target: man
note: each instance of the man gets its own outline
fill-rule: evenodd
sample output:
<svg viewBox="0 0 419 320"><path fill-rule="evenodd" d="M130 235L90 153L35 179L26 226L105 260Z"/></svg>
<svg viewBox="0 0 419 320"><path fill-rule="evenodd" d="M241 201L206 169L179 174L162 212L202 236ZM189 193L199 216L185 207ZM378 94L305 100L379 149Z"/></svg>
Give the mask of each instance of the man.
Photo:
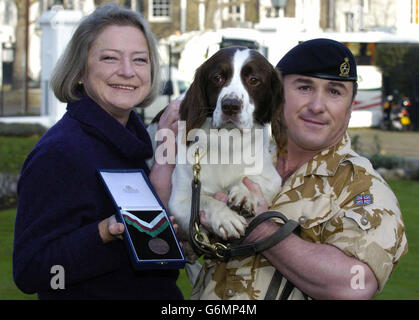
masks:
<svg viewBox="0 0 419 320"><path fill-rule="evenodd" d="M279 243L257 255L223 262L214 260L206 260L192 292L191 299L304 299L309 297L315 299L370 299L381 291L401 256L407 253L407 242L398 202L388 185L372 167L369 161L355 153L351 148L349 136L346 132L357 87L356 63L352 53L343 45L335 41L324 39L314 39L300 44L287 53L277 65L284 78L285 105L284 112L288 134L288 152L286 156L275 160L277 170L283 179L283 186L269 209L281 212L288 218L300 222L299 235L291 234ZM247 241L258 241L277 231L281 225L270 220L259 225L249 236ZM269 210L257 185L245 177L244 183L260 198L259 214ZM217 194L216 198L225 202L226 195ZM205 226L205 216L201 212L201 221Z"/></svg>

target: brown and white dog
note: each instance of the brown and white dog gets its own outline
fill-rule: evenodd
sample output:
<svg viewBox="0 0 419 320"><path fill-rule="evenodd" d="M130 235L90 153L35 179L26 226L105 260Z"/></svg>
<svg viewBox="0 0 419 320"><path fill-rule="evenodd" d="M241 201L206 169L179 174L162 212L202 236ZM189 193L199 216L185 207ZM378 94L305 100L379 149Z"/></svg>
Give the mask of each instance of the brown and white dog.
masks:
<svg viewBox="0 0 419 320"><path fill-rule="evenodd" d="M177 133L187 138L178 147L177 161L172 177L172 191L168 208L178 224L180 236L188 234L191 205L191 182L193 178L193 161L179 161L181 147L185 148L187 155L192 159L196 148L200 148L201 162L200 176L201 184L200 209L205 211L207 221L214 233L224 239L237 238L244 234L247 223L245 218L240 213L252 213L257 205L257 201L242 181L245 176L259 184L269 205L281 187L281 179L274 166L269 148L271 135L274 139L277 152L285 152L286 146L285 128L282 124L283 112L283 96L281 76L259 52L242 47L231 47L220 50L198 68L193 82L187 92L180 106L180 120L186 121L186 131ZM222 192L229 195L227 205L213 198L215 192ZM148 130L153 140L153 125ZM254 167L250 168L249 159L253 160ZM236 143L227 143L236 138ZM222 158L227 155L227 163Z"/></svg>

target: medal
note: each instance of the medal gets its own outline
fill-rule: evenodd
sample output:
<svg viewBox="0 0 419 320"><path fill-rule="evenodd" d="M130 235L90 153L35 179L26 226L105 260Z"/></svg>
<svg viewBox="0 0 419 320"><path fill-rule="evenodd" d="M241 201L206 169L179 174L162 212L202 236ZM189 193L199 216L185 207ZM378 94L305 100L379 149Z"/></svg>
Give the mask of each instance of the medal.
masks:
<svg viewBox="0 0 419 320"><path fill-rule="evenodd" d="M163 239L156 237L170 225L163 212L157 216L149 223L140 219L136 216L126 211L121 211L124 220L127 224L132 226L139 231L149 235L153 238L148 241L148 246L151 251L156 254L160 255L164 255L168 253L170 249L169 244Z"/></svg>
<svg viewBox="0 0 419 320"><path fill-rule="evenodd" d="M152 239L148 242L148 246L150 250L156 254L163 255L167 254L169 252L170 248L169 244L163 239L157 237Z"/></svg>

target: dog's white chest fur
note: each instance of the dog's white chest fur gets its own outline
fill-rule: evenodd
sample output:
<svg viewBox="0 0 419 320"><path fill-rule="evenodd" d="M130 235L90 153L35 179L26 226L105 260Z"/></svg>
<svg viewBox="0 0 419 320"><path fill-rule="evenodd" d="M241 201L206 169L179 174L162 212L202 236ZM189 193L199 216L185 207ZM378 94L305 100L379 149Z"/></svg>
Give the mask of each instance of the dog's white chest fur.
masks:
<svg viewBox="0 0 419 320"><path fill-rule="evenodd" d="M201 154L200 162L201 168L200 176L201 184L201 195L200 210L205 211L207 220L214 232L224 238L234 237L238 238L243 235L247 224L245 219L236 212L232 210L225 204L213 198L215 192L222 192L228 194L228 203L231 207L240 208L249 212L257 206L257 201L241 180L246 176L255 182L259 184L266 199L270 203L281 186L281 178L275 169L272 160L272 156L269 152L269 127L256 126L246 133L238 130L232 135L218 134L219 140L215 139L216 133L221 131L211 129L211 118L207 120L201 128L199 141L190 145L185 153L192 155L198 146ZM188 233L191 205L191 184L193 177L192 162L186 163L182 159L178 159L172 178L172 192L169 202L169 211L174 215L182 233Z"/></svg>

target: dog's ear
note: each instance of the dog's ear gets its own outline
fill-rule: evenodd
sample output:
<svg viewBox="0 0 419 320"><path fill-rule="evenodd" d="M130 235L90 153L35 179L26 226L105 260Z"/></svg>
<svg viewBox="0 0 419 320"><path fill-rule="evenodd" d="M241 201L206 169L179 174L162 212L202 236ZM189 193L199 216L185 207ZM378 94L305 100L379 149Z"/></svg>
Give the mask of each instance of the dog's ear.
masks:
<svg viewBox="0 0 419 320"><path fill-rule="evenodd" d="M205 121L207 116L207 112L209 108L208 101L205 88L207 79L207 76L205 70L205 64L197 69L195 73L194 80L191 85L187 91L185 96L180 106L180 120L186 121L186 137L190 130L197 128L200 128Z"/></svg>
<svg viewBox="0 0 419 320"><path fill-rule="evenodd" d="M278 70L274 68L271 79L271 87L273 96L271 105L272 111L272 119L271 124L272 130L272 134L276 143L278 155L286 154L287 150L287 143L288 139L286 126L284 118L284 93L282 76Z"/></svg>

